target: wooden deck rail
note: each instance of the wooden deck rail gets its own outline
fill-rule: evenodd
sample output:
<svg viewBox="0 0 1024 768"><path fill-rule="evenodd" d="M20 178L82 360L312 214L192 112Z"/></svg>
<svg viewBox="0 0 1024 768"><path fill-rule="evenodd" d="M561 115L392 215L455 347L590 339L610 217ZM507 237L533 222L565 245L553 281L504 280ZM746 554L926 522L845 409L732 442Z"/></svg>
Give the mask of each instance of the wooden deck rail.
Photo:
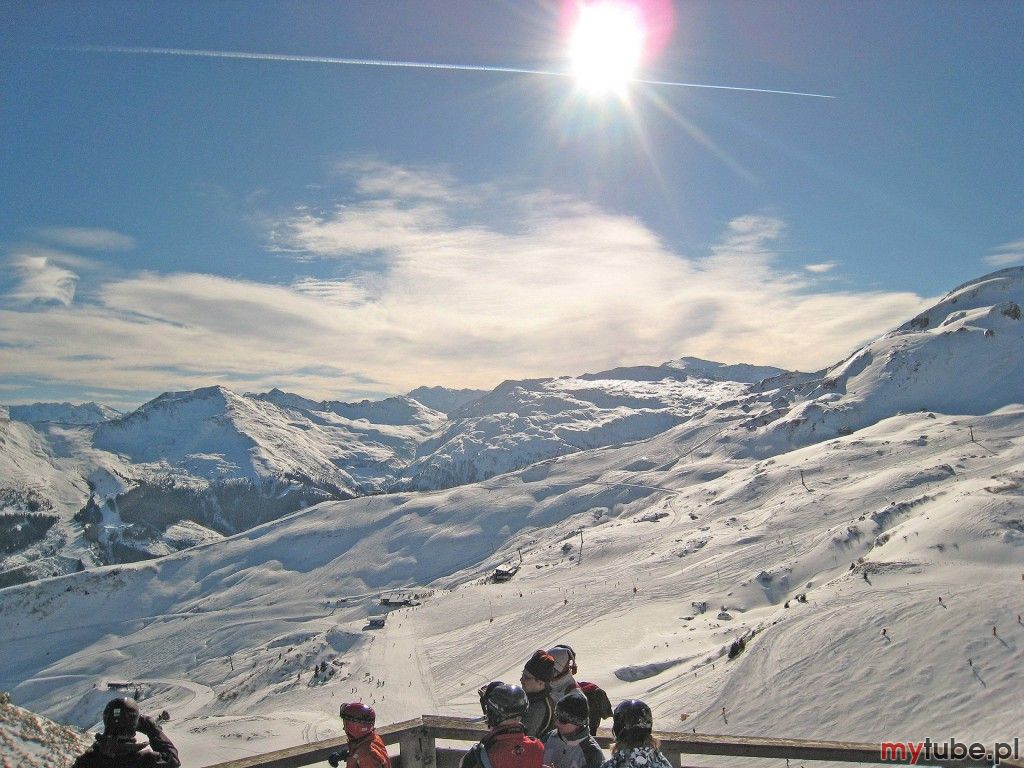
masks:
<svg viewBox="0 0 1024 768"><path fill-rule="evenodd" d="M881 760L880 744L713 735L657 731L653 734L660 740L661 750L676 768L680 768L682 754L693 754L756 758L909 765L911 760ZM418 718L379 728L378 733L387 745L399 745L399 754L391 758L393 768L457 768L466 749L437 748L437 740L477 742L488 730L481 721L465 718L424 715ZM299 768L325 762L330 754L346 743L344 736L221 763L208 768ZM955 760L926 762L922 754L917 765L932 765L950 768L981 768L994 765L991 754L984 760ZM609 747L613 739L609 729L600 729L596 737L603 747ZM1003 760L999 765L1003 768L1024 768L1024 761Z"/></svg>

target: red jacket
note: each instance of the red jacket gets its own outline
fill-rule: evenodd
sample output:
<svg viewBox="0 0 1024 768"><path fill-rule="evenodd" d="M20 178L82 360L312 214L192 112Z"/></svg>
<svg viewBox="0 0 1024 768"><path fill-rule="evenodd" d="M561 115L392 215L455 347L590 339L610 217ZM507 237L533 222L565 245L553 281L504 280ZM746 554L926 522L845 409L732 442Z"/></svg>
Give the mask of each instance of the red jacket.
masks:
<svg viewBox="0 0 1024 768"><path fill-rule="evenodd" d="M386 746L375 730L371 735L365 736L355 741L349 741L350 752L345 768L390 768L390 759L387 752Z"/></svg>
<svg viewBox="0 0 1024 768"><path fill-rule="evenodd" d="M544 749L542 742L526 735L521 724L501 726L494 729L477 745L464 756L460 768L541 768L543 763ZM484 749L490 766L484 765L480 753Z"/></svg>

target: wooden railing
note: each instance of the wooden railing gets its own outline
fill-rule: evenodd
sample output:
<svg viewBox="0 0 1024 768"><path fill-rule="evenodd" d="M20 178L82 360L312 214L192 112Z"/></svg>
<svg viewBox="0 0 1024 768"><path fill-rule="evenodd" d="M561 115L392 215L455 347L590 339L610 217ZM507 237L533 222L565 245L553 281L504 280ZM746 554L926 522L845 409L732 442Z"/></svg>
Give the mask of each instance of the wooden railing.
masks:
<svg viewBox="0 0 1024 768"><path fill-rule="evenodd" d="M672 732L655 732L663 752L675 768L681 768L682 755L703 755L860 763L910 764L910 760L881 760L880 744L695 734ZM378 733L387 745L398 745L399 753L391 758L393 768L457 768L467 749L437 748L437 740L471 742L479 741L489 730L481 721L465 718L424 715L418 718L379 728ZM347 743L344 737L336 738L221 763L208 768L299 768L325 762L330 754ZM942 760L925 761L923 754L916 765L932 765L950 768L981 768L995 764L991 754L984 759ZM609 730L601 728L595 738L604 747L609 747L614 738ZM999 765L1004 768L1024 768L1024 761L1003 760Z"/></svg>

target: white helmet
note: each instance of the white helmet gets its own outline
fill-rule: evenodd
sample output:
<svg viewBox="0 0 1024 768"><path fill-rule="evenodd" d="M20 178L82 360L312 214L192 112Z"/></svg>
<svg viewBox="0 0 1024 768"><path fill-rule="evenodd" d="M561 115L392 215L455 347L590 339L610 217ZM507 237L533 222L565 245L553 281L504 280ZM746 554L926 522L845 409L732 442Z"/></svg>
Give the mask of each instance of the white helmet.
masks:
<svg viewBox="0 0 1024 768"><path fill-rule="evenodd" d="M554 674L553 681L561 678L568 674L573 674L577 673L576 655L572 647L567 644L560 644L551 648L546 652L554 658Z"/></svg>

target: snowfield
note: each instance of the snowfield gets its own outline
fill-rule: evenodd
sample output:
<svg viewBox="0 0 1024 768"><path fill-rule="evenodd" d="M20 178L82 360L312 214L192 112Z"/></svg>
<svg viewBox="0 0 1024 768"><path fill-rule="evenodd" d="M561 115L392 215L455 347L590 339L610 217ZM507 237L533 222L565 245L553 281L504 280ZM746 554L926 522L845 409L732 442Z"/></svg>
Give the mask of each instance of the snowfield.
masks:
<svg viewBox="0 0 1024 768"><path fill-rule="evenodd" d="M167 729L187 765L199 766L341 734L338 705L358 698L375 706L380 724L428 713L478 715L477 688L490 679L515 680L533 650L566 641L577 650L581 678L601 684L614 702L633 696L653 705L657 729L861 741L917 739L1010 740L1024 731L1024 325L1024 269L1015 267L961 286L929 310L816 377L777 372L775 385L683 375L658 379L658 408L648 408L652 378L633 369L631 385L625 376L516 382L460 406L430 442L452 461L420 461L411 478L434 466L439 477L462 464L499 470L525 457L529 463L473 483L324 502L251 529L147 562L95 569L0 590L0 684L20 706L84 728L94 725L112 679L138 686L144 711L171 711ZM497 585L486 578L495 566L520 561L514 580ZM414 595L422 605L390 609L379 604L381 594ZM742 637L746 650L730 661L729 647ZM369 619L386 615L383 629L368 630Z"/></svg>

